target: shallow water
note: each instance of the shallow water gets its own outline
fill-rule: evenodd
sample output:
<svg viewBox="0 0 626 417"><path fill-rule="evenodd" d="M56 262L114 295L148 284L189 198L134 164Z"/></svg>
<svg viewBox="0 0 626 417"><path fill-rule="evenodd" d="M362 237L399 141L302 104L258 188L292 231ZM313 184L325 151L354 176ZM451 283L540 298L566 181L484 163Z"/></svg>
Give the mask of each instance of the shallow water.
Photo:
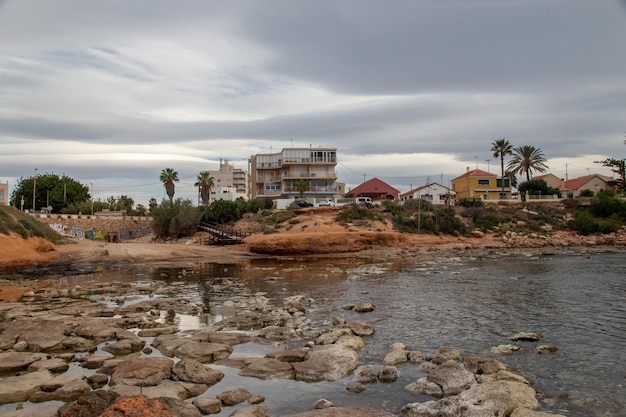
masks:
<svg viewBox="0 0 626 417"><path fill-rule="evenodd" d="M157 280L168 285L168 296L184 297L204 305L206 316L178 315L174 320L184 329L200 328L216 322L226 310L223 301L262 294L280 305L285 297L302 294L315 299L314 308L307 311L307 317L319 322L338 316L366 322L375 327L377 333L366 339L367 345L359 353L360 364L381 365L391 343L402 342L410 349L430 355L442 344L461 350L462 355L476 353L496 358L530 379L540 394L540 410L572 417L625 415L626 399L626 258L623 251L594 252L584 254L511 256L501 257L496 253L478 258L466 256L433 261L404 260L383 262L353 258L272 260L266 259L234 263L205 263L186 268L161 268L148 271L131 268L109 268L87 277L66 277L72 284L83 279L93 279L131 282L138 286ZM266 395L271 416L310 410L316 400L326 398L338 406L373 406L401 416L400 408L407 403L432 399L409 393L402 387L422 376L415 364L398 365L401 379L391 384L374 384L358 395L344 389L353 383L351 376L337 382L309 383L290 381L264 381L237 376L238 369L219 367L226 377L201 396L211 397L233 387L245 387L255 395ZM236 347L232 356L260 356L285 346L248 343ZM490 347L515 342L525 349L514 354L497 356L490 353ZM231 292L214 293L206 284L216 278L229 279L235 283ZM544 337L540 343L510 341L510 336L521 331L541 333ZM374 312L360 314L343 308L347 303L370 302L377 306ZM533 351L538 344L555 345L558 352L541 355ZM234 407L226 407L218 416L226 416L233 412Z"/></svg>

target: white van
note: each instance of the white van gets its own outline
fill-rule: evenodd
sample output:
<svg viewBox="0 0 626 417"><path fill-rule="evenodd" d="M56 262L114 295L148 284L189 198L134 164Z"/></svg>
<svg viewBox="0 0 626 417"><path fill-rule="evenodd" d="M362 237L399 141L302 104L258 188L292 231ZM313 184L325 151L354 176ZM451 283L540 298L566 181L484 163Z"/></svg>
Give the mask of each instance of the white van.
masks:
<svg viewBox="0 0 626 417"><path fill-rule="evenodd" d="M369 197L357 197L356 200L356 204L358 204L370 206L373 204L373 200Z"/></svg>

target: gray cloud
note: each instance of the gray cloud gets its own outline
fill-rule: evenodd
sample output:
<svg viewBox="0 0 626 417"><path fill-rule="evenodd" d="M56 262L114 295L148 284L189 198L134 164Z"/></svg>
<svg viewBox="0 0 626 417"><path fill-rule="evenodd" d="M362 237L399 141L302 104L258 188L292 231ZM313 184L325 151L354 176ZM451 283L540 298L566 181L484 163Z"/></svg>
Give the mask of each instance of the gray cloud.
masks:
<svg viewBox="0 0 626 417"><path fill-rule="evenodd" d="M0 4L0 78L0 180L30 175L35 164L54 172L72 171L77 178L112 184L126 178L140 184L151 184L165 165L190 173L215 168L219 158L243 162L253 153L291 146L335 146L346 163L338 165L339 180L354 185L373 174L402 187L437 175L456 176L469 165L489 163L491 141L504 136L516 146L530 144L541 148L549 159L574 161L581 173L592 168L595 155L623 156L624 118L626 111L626 56L622 51L626 32L625 1L549 0L408 0L389 3L351 0L303 2L238 0L226 3L162 0L89 2L75 0L31 1L7 0ZM119 154L96 160L83 155L115 155L117 151L138 157L132 164ZM442 155L425 159L401 161L394 155ZM372 166L371 154L390 161L388 166Z"/></svg>

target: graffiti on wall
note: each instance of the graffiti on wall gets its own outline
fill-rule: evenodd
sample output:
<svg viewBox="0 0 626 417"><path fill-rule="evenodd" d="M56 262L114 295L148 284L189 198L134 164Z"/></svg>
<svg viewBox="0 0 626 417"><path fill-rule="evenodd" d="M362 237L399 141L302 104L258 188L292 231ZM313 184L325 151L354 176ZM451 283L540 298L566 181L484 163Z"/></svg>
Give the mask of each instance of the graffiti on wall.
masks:
<svg viewBox="0 0 626 417"><path fill-rule="evenodd" d="M62 234L64 233L64 229L63 225L56 223L53 223L49 224L49 226L50 228L58 233Z"/></svg>
<svg viewBox="0 0 626 417"><path fill-rule="evenodd" d="M70 235L71 237L75 237L80 239L84 239L85 238L85 234L82 230L82 229L77 227L73 227L70 231Z"/></svg>
<svg viewBox="0 0 626 417"><path fill-rule="evenodd" d="M100 230L92 230L84 231L79 227L72 227L68 234L63 225L56 223L50 223L49 227L59 233L65 235L81 239L102 240L109 242L117 242L121 240L129 240L134 238L134 234L132 230L128 229L121 229L119 234L116 232L108 232L106 233ZM146 233L142 230L137 233L140 237Z"/></svg>

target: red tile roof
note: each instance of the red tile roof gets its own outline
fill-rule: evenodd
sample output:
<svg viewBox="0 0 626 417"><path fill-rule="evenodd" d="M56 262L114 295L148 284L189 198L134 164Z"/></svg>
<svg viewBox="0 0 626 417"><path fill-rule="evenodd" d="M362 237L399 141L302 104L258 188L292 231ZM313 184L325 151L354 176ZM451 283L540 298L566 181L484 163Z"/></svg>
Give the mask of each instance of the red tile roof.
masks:
<svg viewBox="0 0 626 417"><path fill-rule="evenodd" d="M475 169L467 172L462 175L455 178L450 181L454 181L466 178L475 177L497 177L497 175L479 169Z"/></svg>
<svg viewBox="0 0 626 417"><path fill-rule="evenodd" d="M377 178L373 178L356 187L349 192L355 197L360 196L369 196L373 198L375 196L379 196L386 199L388 195L394 199L398 199L399 191L395 188L391 186L383 181Z"/></svg>
<svg viewBox="0 0 626 417"><path fill-rule="evenodd" d="M611 178L602 175L596 174L580 177L566 181L565 181L564 185L566 190L577 190L585 184L590 181L594 178L597 178L605 183L611 181Z"/></svg>

